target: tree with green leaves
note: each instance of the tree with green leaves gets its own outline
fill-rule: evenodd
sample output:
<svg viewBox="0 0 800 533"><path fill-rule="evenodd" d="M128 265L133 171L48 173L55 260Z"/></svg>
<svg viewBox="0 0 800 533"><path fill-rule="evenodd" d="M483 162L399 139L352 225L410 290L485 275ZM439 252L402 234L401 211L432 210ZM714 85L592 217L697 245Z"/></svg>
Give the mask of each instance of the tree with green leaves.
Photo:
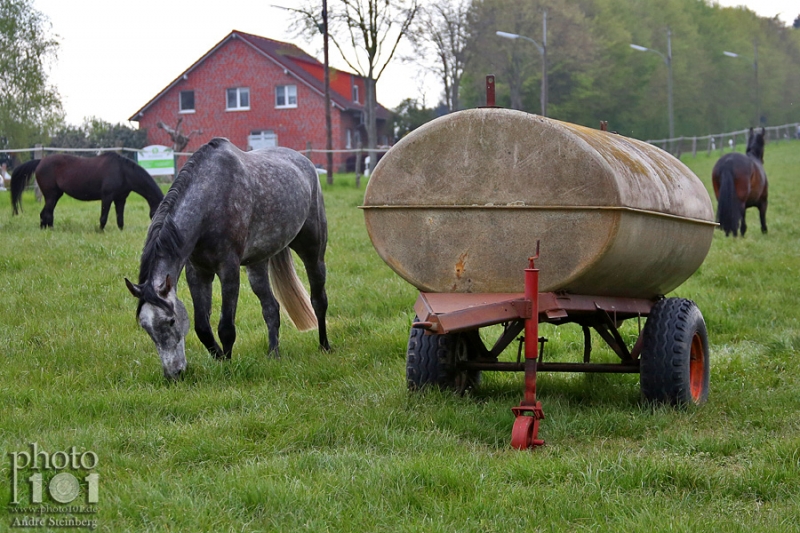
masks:
<svg viewBox="0 0 800 533"><path fill-rule="evenodd" d="M48 144L53 147L64 148L98 148L121 147L141 149L147 145L147 130L135 129L120 123L114 125L96 117L86 118L81 126L66 125L60 128L52 136Z"/></svg>
<svg viewBox="0 0 800 533"><path fill-rule="evenodd" d="M420 105L417 100L410 98L405 99L394 109L392 118L393 122L392 129L395 140L399 140L412 131L437 117L437 111Z"/></svg>
<svg viewBox="0 0 800 533"><path fill-rule="evenodd" d="M787 124L800 121L800 34L778 19L760 17L748 9L720 7L709 0L532 0L522 3L512 0L473 0L468 29L470 55L461 86L461 98L467 108L484 104L484 78L489 73L497 75L497 105L538 113L542 66L540 55L531 43L496 38L497 30L541 39L543 11L547 12L548 117L597 128L600 120L608 121L611 130L642 139L661 139L668 136L669 71L662 56L630 47L631 43L666 55L670 36L675 135L691 136L745 129L750 126Z"/></svg>
<svg viewBox="0 0 800 533"><path fill-rule="evenodd" d="M10 147L28 146L36 142L42 142L64 119L60 96L56 88L48 83L47 67L56 57L58 42L49 33L50 25L47 17L35 9L31 0L0 0L0 131Z"/></svg>

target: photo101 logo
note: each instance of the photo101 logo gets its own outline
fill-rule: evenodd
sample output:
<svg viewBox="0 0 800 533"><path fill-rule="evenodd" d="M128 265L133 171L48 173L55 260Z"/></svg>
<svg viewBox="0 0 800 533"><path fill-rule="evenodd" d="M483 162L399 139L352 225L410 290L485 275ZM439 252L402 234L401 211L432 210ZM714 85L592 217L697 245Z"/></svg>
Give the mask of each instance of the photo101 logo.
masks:
<svg viewBox="0 0 800 533"><path fill-rule="evenodd" d="M11 476L11 499L9 503L9 511L12 518L11 527L86 527L94 530L97 524L92 515L96 514L99 500L99 485L100 475L96 471L99 461L98 455L92 451L78 451L74 445L67 451L48 452L35 443L31 443L26 451L9 452Z"/></svg>

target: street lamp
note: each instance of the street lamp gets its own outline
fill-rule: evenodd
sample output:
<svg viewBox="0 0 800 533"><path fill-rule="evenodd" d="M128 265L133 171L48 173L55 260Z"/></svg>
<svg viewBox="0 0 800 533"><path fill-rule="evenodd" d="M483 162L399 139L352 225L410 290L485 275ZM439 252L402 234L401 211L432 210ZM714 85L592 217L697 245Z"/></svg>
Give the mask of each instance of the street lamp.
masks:
<svg viewBox="0 0 800 533"><path fill-rule="evenodd" d="M522 39L530 42L534 44L542 56L542 72L541 95L541 116L547 116L547 104L548 100L547 89L547 50L546 46L547 26L547 12L543 12L543 34L542 45L540 45L534 40L528 37L517 34L500 31L496 31L497 36L509 39Z"/></svg>
<svg viewBox="0 0 800 533"><path fill-rule="evenodd" d="M653 52L659 55L665 63L668 69L668 101L669 129L670 145L674 136L673 92L671 43L671 30L667 29L667 54L666 56L657 50L630 43L630 47L638 51L646 52L647 51Z"/></svg>
<svg viewBox="0 0 800 533"><path fill-rule="evenodd" d="M755 83L756 99L756 123L757 125L761 123L760 104L760 97L758 77L758 48L756 43L754 43L754 58L753 62ZM723 55L734 58L744 58L746 57L733 52L723 51Z"/></svg>

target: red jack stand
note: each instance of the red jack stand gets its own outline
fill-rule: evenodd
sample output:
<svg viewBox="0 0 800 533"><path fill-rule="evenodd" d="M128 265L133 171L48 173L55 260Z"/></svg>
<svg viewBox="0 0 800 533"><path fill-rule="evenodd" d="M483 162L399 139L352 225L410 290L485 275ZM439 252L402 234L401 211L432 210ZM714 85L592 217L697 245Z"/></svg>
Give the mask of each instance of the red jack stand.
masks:
<svg viewBox="0 0 800 533"><path fill-rule="evenodd" d="M534 262L539 256L539 242L537 248L535 256L529 258L529 268L525 269L525 299L531 302L531 314L525 321L524 331L525 335L525 363L524 367L525 377L525 389L524 398L519 407L511 407L516 417L513 427L511 446L517 449L526 449L544 445L544 441L538 438L539 422L545 417L540 403L536 398L536 385L538 358L538 322L539 318L538 305L539 270L535 268Z"/></svg>

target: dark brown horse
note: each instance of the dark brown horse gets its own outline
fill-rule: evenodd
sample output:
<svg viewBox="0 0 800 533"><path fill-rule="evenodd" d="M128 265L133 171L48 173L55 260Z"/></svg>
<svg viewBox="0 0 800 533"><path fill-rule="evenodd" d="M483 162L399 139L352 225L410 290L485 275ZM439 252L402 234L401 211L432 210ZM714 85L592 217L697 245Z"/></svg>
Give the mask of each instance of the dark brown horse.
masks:
<svg viewBox="0 0 800 533"><path fill-rule="evenodd" d="M767 177L763 167L765 129L762 127L760 132L756 133L750 127L746 155L735 153L726 154L717 161L712 172L712 182L715 194L718 201L717 220L727 236L731 233L736 237L738 230L744 237L747 227L745 220L745 209L749 207L758 207L762 233L767 233L766 218L768 187Z"/></svg>
<svg viewBox="0 0 800 533"><path fill-rule="evenodd" d="M102 200L100 223L100 228L104 229L107 221L111 203L115 205L118 226L121 230L124 224L123 215L126 200L131 191L138 193L146 199L150 207L150 219L165 196L149 173L133 161L113 152L108 152L96 157L81 157L59 154L33 160L18 166L12 173L11 184L11 196L13 211L16 215L21 205L21 195L34 173L46 204L40 214L42 228L53 227L53 212L58 201L64 193L79 200L87 201Z"/></svg>

